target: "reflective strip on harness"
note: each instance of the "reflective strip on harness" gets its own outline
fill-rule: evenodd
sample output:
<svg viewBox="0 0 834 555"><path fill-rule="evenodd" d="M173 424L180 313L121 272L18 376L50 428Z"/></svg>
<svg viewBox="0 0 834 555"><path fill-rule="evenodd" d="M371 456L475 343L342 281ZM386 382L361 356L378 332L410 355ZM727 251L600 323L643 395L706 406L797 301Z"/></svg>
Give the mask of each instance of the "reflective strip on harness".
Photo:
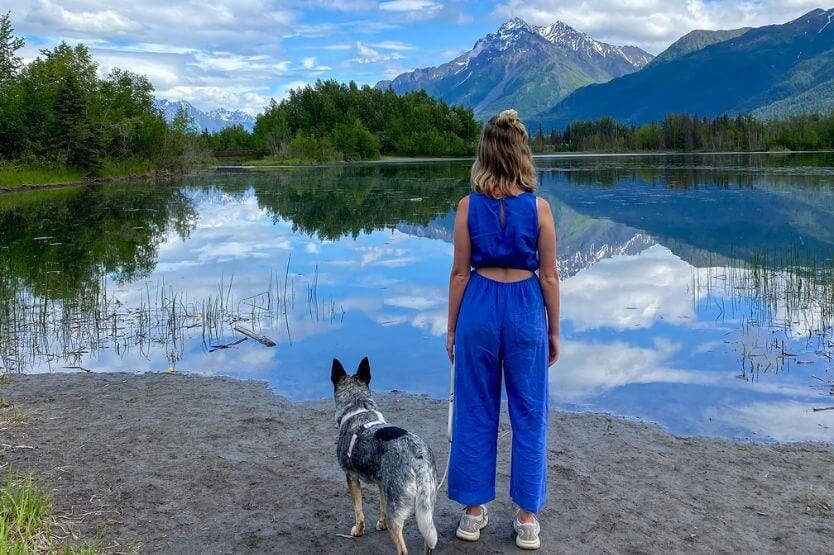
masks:
<svg viewBox="0 0 834 555"><path fill-rule="evenodd" d="M378 419L367 423L362 425L360 429L352 435L349 445L347 453L347 457L350 461L354 447L358 438L358 433L374 426L386 423L384 419L380 415Z"/></svg>

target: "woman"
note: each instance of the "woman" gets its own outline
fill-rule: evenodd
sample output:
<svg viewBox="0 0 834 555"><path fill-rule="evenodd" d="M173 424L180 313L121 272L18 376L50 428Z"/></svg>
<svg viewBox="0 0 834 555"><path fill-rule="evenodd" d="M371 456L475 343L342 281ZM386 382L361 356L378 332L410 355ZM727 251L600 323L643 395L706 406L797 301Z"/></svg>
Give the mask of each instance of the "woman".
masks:
<svg viewBox="0 0 834 555"><path fill-rule="evenodd" d="M447 349L450 360L456 364L452 447L448 484L449 498L466 506L456 535L463 540L477 541L489 518L485 504L495 498L497 436L501 397L501 376L503 372L513 433L510 496L520 508L514 520L517 546L528 549L540 548L538 513L546 501L547 477L548 368L559 357L559 285L556 258L556 235L550 204L534 195L536 178L526 129L514 110L507 110L489 120L483 130L471 176L473 193L459 201L454 231L454 260L450 278Z"/></svg>

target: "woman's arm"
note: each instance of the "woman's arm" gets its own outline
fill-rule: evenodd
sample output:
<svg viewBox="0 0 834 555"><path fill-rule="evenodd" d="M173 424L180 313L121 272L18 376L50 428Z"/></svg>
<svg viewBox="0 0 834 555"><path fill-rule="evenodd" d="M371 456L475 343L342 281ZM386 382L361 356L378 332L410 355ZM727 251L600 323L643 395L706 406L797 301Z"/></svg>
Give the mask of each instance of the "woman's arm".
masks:
<svg viewBox="0 0 834 555"><path fill-rule="evenodd" d="M550 206L544 199L539 198L537 206L539 217L539 234L538 245L540 266L539 277L546 308L548 323L548 334L549 354L548 365L552 365L559 359L559 335L560 331L559 322L560 307L559 290L559 277L557 263L557 241L554 220Z"/></svg>
<svg viewBox="0 0 834 555"><path fill-rule="evenodd" d="M468 226L468 211L469 197L466 196L459 202L454 226L454 254L449 283L449 293L447 329L447 343L446 348L450 361L454 362L454 354L455 332L460 307L464 293L470 277L471 261L471 247Z"/></svg>

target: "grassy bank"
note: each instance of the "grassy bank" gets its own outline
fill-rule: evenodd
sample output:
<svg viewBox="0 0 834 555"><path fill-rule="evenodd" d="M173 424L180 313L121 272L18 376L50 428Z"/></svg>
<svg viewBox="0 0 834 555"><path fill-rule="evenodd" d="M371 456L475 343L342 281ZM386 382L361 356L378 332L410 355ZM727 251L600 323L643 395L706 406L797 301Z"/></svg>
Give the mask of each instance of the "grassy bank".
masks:
<svg viewBox="0 0 834 555"><path fill-rule="evenodd" d="M0 166L0 188L7 189L17 189L25 186L40 185L46 185L64 183L79 182L83 180L84 176L81 171L77 170L61 168L57 169L45 168L36 168L4 165L6 166Z"/></svg>
<svg viewBox="0 0 834 555"><path fill-rule="evenodd" d="M6 192L33 189L52 186L80 184L93 181L98 182L117 181L138 178L151 177L162 174L185 172L195 167L205 165L206 160L200 159L192 160L170 169L162 169L152 161L140 159L106 161L92 174L86 174L80 170L68 168L59 168L37 167L9 164L0 164L0 192Z"/></svg>
<svg viewBox="0 0 834 555"><path fill-rule="evenodd" d="M287 159L272 157L267 157L256 159L230 160L218 160L218 165L237 165L251 167L299 166L323 166L346 165L384 164L397 163L426 162L437 162L461 160L468 160L473 158L435 157L430 157L383 156L374 159L347 161L336 159L329 161L318 161L307 159Z"/></svg>

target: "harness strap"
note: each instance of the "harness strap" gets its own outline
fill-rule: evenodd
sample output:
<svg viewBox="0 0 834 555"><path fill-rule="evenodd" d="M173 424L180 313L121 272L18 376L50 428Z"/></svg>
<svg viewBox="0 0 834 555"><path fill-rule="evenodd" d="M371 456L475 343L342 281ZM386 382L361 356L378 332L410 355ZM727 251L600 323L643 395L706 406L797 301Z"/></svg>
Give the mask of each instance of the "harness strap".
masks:
<svg viewBox="0 0 834 555"><path fill-rule="evenodd" d="M361 426L359 430L352 435L349 445L347 455L348 459L350 459L357 440L358 440L359 433L372 427L386 423L384 419L378 411L374 411L378 416L377 420L366 423Z"/></svg>
<svg viewBox="0 0 834 555"><path fill-rule="evenodd" d="M337 413L336 417L336 421L340 428L352 417L365 412L374 412L380 419L382 414L377 411L363 407L360 407L341 416L341 418Z"/></svg>

